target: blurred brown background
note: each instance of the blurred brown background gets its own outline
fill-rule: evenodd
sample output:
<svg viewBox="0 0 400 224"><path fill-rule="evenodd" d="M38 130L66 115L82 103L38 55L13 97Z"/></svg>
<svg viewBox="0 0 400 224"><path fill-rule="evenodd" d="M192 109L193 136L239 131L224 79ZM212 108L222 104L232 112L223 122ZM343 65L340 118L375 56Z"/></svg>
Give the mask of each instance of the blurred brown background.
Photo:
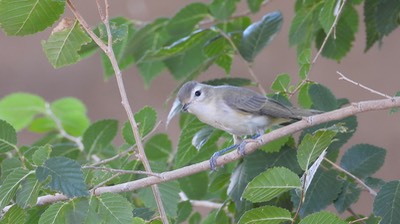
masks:
<svg viewBox="0 0 400 224"><path fill-rule="evenodd" d="M126 120L126 115L121 102L115 79L111 79L107 82L103 82L102 69L98 54L75 65L55 70L48 62L42 50L40 42L47 39L51 28L41 33L32 36L20 37L8 37L0 31L0 97L15 92L27 92L37 94L50 101L69 96L81 99L87 105L89 117L93 121L106 118L120 119L121 123ZM380 97L347 82L338 80L336 71L340 71L352 79L365 85L390 95L394 95L400 88L400 77L398 73L400 65L400 29L395 30L390 36L383 39L383 44L381 48L374 46L368 53L364 54L365 40L362 12L362 7L359 7L359 20L361 25L351 52L340 63L322 58L318 60L310 74L310 78L330 88L337 97L346 97L352 102L371 99L379 99ZM398 114L389 115L388 111L367 112L358 116L359 129L345 148L358 143L369 143L387 149L386 164L375 176L387 180L400 179L399 162L400 152L399 147L400 119ZM298 69L295 49L288 46L288 33L291 21L294 15L294 3L286 1L273 1L252 18L259 19L266 13L276 10L281 10L284 17L283 27L279 34L270 45L256 59L254 69L263 86L268 89L277 74L288 73L296 78ZM134 111L148 105L157 109L161 120L165 121L170 105L166 109L163 105L170 94L179 84L166 71L154 80L149 89L145 88L136 68L133 67L123 72L127 93ZM120 0L110 1L112 17L121 15L133 19L143 21L150 21L160 17L172 17L182 6L195 1L162 0ZM100 22L95 1L74 1L77 8L90 24L94 26ZM364 192L362 198L354 209L357 212L368 214L372 211L372 196ZM231 75L235 77L249 77L246 66L239 60L235 60L232 70ZM214 67L200 76L200 81L212 78L223 77L224 73L221 69ZM168 131L175 142L179 135L175 119L171 128L165 130L163 124L158 131ZM20 144L28 144L38 137L24 132L19 138ZM239 6L239 12L246 10L246 5L242 2ZM66 8L66 15L71 17L70 11Z"/></svg>

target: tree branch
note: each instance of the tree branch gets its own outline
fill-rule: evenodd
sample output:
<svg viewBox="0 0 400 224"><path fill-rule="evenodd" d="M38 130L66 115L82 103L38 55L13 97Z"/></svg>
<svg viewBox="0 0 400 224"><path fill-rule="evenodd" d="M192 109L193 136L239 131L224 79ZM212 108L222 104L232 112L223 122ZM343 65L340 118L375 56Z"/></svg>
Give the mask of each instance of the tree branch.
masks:
<svg viewBox="0 0 400 224"><path fill-rule="evenodd" d="M327 122L341 119L364 112L382 110L400 106L400 97L393 97L393 99L387 99L364 101L352 104L346 107L325 113L312 116L287 126L277 129L259 137L260 141L252 141L245 145L245 154L250 154L256 150L261 146L266 144L271 141L287 135L295 133L303 129ZM191 165L167 172L161 173L162 178L152 176L133 181L111 186L100 187L93 192L93 194L97 195L108 192L118 193L123 192L133 191L138 189L188 176L210 169L210 164L208 160L195 164ZM242 158L237 152L237 151L233 151L222 156L217 159L217 167ZM38 198L37 204L40 205L47 204L62 200L67 200L66 196L58 194L59 195L47 195Z"/></svg>
<svg viewBox="0 0 400 224"><path fill-rule="evenodd" d="M102 40L94 34L86 22L76 9L70 0L66 0L67 4L77 19L85 30L89 35L104 52L109 59L112 65L116 78L119 91L121 96L122 102L121 102L127 114L129 122L130 122L136 142L140 159L146 171L147 172L152 173L150 165L145 154L142 140L139 133L138 126L134 118L132 110L125 90L124 83L122 77L122 73L120 69L112 47L112 35L110 26L109 21L109 7L108 0L104 0L105 8L104 14L100 4L98 0L96 1L101 18L106 28L108 39L108 45L104 44ZM157 185L152 185L151 187L155 198L160 216L164 224L169 222L162 202L160 193Z"/></svg>

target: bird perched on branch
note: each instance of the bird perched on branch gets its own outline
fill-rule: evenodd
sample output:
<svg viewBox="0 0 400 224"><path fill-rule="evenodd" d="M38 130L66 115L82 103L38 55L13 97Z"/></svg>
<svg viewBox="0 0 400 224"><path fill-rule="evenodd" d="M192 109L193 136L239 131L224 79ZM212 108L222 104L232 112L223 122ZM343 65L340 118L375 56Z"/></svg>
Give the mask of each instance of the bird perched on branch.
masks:
<svg viewBox="0 0 400 224"><path fill-rule="evenodd" d="M180 111L188 112L195 115L201 121L211 126L229 133L233 136L234 141L234 145L217 152L211 157L210 162L211 169L215 170L217 158L227 151L237 147L240 154L244 156L244 147L247 141L242 139L243 136L259 136L264 134L265 130L275 125L282 124L302 119L302 117L305 117L320 113L320 111L312 110L306 110L287 106L252 90L245 88L227 85L217 86L206 85L195 81L188 81L180 88L173 106L168 116L167 123Z"/></svg>

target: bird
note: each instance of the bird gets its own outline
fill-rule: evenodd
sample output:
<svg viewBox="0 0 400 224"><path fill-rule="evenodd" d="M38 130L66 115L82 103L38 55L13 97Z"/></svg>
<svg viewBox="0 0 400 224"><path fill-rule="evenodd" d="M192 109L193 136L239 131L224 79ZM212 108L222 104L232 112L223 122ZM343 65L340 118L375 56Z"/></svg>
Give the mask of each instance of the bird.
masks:
<svg viewBox="0 0 400 224"><path fill-rule="evenodd" d="M182 85L177 94L177 97L171 109L167 119L167 124L179 111L188 112L196 116L200 121L213 127L224 131L232 135L234 141L233 145L217 152L210 158L210 166L212 170L216 170L216 161L219 156L232 149L237 147L239 152L243 157L245 154L244 147L247 141L243 141L243 136L252 136L257 137L265 133L266 130L276 125L286 124L292 122L300 120L304 117L311 116L322 112L315 110L309 110L287 106L273 99L267 97L257 92L247 88L228 85L213 86L194 81L189 81Z"/></svg>

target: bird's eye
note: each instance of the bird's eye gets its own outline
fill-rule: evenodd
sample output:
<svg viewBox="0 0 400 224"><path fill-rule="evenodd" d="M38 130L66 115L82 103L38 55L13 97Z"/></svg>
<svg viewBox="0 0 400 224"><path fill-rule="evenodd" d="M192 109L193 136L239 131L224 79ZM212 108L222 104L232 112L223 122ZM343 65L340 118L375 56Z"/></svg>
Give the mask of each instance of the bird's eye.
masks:
<svg viewBox="0 0 400 224"><path fill-rule="evenodd" d="M197 90L199 91L195 91L194 95L197 97L201 95L201 91Z"/></svg>

